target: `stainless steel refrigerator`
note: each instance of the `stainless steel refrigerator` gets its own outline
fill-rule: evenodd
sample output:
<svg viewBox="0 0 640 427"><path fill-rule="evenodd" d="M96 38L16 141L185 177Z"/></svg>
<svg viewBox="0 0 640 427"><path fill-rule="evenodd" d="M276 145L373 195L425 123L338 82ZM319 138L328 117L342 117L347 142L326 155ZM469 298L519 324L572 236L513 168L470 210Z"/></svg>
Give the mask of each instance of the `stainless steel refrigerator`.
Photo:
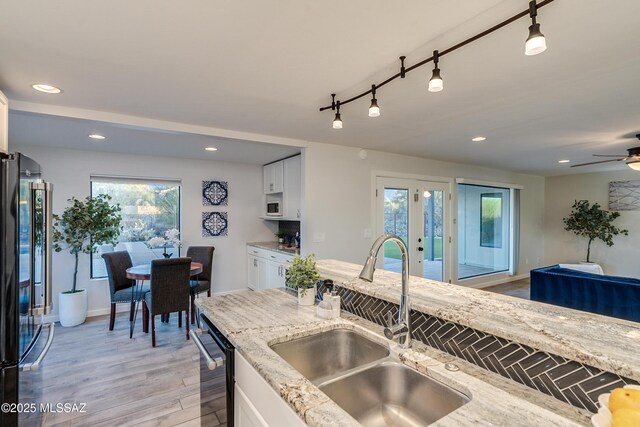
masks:
<svg viewBox="0 0 640 427"><path fill-rule="evenodd" d="M51 297L52 185L43 181L40 165L28 157L18 153L0 155L0 335L0 359L1 367L0 388L3 404L7 404L0 413L0 427L16 427L19 421L18 404L22 402L18 378L32 374L38 369L51 344L53 337L53 325L43 325L42 317L51 311Z"/></svg>

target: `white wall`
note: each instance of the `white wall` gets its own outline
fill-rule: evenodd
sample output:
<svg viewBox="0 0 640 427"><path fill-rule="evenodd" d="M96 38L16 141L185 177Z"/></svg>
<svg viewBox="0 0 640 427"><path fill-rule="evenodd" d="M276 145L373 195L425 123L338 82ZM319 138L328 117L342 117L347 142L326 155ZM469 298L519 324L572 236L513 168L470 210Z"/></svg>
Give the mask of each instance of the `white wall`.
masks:
<svg viewBox="0 0 640 427"><path fill-rule="evenodd" d="M608 186L610 181L640 180L640 173L628 169L621 171L552 177L546 178L545 201L546 211L544 224L545 240L545 264L550 265L563 262L571 263L586 259L587 240L565 230L562 219L570 214L572 205L575 200L586 200L599 203L604 209L608 209ZM601 264L606 274L623 276L640 277L640 246L637 242L640 235L640 211L621 211L621 216L615 221L615 225L629 230L629 236L618 236L614 238L614 246L610 247L598 240L593 242L591 248L591 260Z"/></svg>
<svg viewBox="0 0 640 427"><path fill-rule="evenodd" d="M318 258L333 258L362 264L373 240L364 236L365 228L375 230L373 171L387 171L395 173L484 180L524 185L521 195L521 236L520 261L517 274L526 274L531 269L541 265L543 258L543 236L544 196L545 186L543 177L520 174L512 172L412 157L368 150L368 157L362 161L358 155L359 149L326 144L310 144L303 154L305 203L302 226L302 247L304 253L315 253ZM316 233L324 234L325 240L321 242L313 241ZM452 197L455 201L456 193L454 185ZM454 204L452 212L458 212ZM456 257L457 247L452 252Z"/></svg>
<svg viewBox="0 0 640 427"><path fill-rule="evenodd" d="M259 219L262 201L262 167L257 165L130 155L91 151L71 150L30 146L11 146L12 151L22 152L38 161L43 168L45 179L54 184L54 213L60 213L68 205L66 200L71 197L83 198L89 195L91 174L178 179L182 180L182 238L185 249L190 245L215 245L213 276L213 292L217 293L246 288L246 241L274 240L271 228L276 226ZM224 180L229 182L229 205L220 209L229 213L229 237L203 238L201 234L201 215L203 211L216 210L203 207L201 197L201 180ZM80 258L78 278L78 287L89 289L89 315L95 315L106 313L110 304L107 279L90 280L90 258L86 255ZM70 289L73 271L73 257L67 253L54 254L53 264L54 313L56 313L58 292Z"/></svg>

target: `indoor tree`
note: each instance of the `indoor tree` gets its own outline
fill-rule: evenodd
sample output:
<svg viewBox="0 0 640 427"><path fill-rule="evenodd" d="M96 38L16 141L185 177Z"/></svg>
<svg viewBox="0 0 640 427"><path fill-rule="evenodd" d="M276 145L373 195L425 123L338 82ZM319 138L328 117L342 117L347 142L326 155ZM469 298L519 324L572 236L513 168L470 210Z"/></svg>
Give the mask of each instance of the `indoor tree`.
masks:
<svg viewBox="0 0 640 427"><path fill-rule="evenodd" d="M611 212L601 209L598 203L591 204L586 200L576 200L573 205L571 214L566 218L562 218L565 225L565 230L574 232L576 235L588 238L587 253L586 261L590 263L590 247L592 242L596 239L600 239L609 246L613 246L613 237L620 234L628 235L628 230L619 228L613 225L613 221L621 215L617 212Z"/></svg>
<svg viewBox="0 0 640 427"><path fill-rule="evenodd" d="M117 244L117 240L122 229L121 224L120 205L110 205L111 196L107 195L99 195L94 197L88 196L82 201L73 197L67 201L72 204L66 208L61 216L54 215L53 233L54 251L59 252L66 248L75 258L75 262L72 288L69 293L76 293L79 253L93 254L97 251L99 245L108 244Z"/></svg>

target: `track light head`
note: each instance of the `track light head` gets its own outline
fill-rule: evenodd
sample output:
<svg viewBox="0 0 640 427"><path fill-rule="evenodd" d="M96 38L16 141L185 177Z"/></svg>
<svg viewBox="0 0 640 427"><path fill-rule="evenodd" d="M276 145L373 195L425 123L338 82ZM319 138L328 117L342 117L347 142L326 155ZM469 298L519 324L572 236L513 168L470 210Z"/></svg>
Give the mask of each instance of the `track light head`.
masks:
<svg viewBox="0 0 640 427"><path fill-rule="evenodd" d="M436 67L433 71L432 76L429 82L428 88L429 92L439 92L443 90L443 81L440 74L440 69Z"/></svg>
<svg viewBox="0 0 640 427"><path fill-rule="evenodd" d="M640 171L640 160L633 160L627 162L627 166L632 169L638 171Z"/></svg>
<svg viewBox="0 0 640 427"><path fill-rule="evenodd" d="M336 114L332 125L333 129L342 129L343 125L341 118L340 111L340 101L337 101L336 106Z"/></svg>
<svg viewBox="0 0 640 427"><path fill-rule="evenodd" d="M529 28L529 35L525 44L525 55L530 56L536 55L545 51L547 47L545 38L540 29L540 24L536 23L537 9L536 1L532 0L529 4L529 13L533 24Z"/></svg>
<svg viewBox="0 0 640 427"><path fill-rule="evenodd" d="M439 92L443 90L443 82L438 65L439 61L439 53L437 49L433 53L433 57L434 67L431 78L430 78L428 86L428 90L431 92Z"/></svg>
<svg viewBox="0 0 640 427"><path fill-rule="evenodd" d="M380 116L380 109L377 102L376 95L376 86L372 84L372 97L371 104L369 108L369 114L368 112L369 117L376 117Z"/></svg>
<svg viewBox="0 0 640 427"><path fill-rule="evenodd" d="M544 36L540 30L540 24L536 23L529 26L529 35L526 41L525 46L525 55L530 56L536 55L544 52L547 48L546 44L546 40Z"/></svg>

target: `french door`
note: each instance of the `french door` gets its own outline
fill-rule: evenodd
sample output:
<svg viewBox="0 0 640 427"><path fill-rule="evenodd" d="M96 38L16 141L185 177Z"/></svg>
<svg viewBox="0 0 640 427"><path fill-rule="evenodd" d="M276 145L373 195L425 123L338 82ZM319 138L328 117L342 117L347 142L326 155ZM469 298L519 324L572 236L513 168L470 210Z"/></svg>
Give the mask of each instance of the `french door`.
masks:
<svg viewBox="0 0 640 427"><path fill-rule="evenodd" d="M449 260L450 248L450 196L449 183L418 180L378 177L376 184L376 210L378 234L396 234L402 238L409 250L410 274L438 281L448 282L450 278ZM400 272L402 264L400 252L394 242L386 242L384 248L384 269Z"/></svg>

